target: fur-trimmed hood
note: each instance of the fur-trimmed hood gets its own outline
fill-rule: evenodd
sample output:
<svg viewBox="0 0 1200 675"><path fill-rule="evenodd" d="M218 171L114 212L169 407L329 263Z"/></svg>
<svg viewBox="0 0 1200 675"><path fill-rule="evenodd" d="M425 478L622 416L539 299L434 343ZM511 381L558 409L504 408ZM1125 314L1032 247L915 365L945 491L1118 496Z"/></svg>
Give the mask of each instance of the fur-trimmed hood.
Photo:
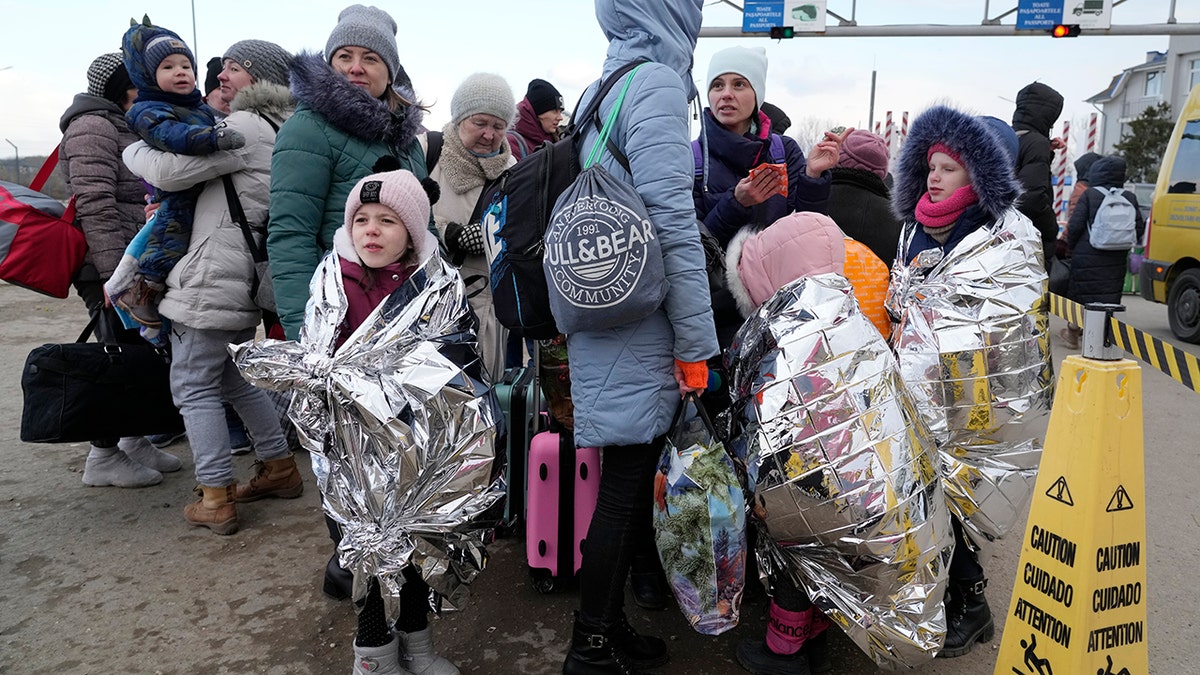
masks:
<svg viewBox="0 0 1200 675"><path fill-rule="evenodd" d="M798 278L830 273L844 274L846 256L844 235L828 215L811 212L795 212L778 220L769 227L761 230L745 226L732 238L725 251L725 268L726 284L743 317L748 317L779 289Z"/></svg>
<svg viewBox="0 0 1200 675"><path fill-rule="evenodd" d="M256 113L271 120L280 125L289 118L295 108L296 103L287 87L276 83L263 80L252 84L240 90L230 104L231 112L247 111Z"/></svg>
<svg viewBox="0 0 1200 675"><path fill-rule="evenodd" d="M381 100L372 97L365 90L350 83L348 79L335 71L320 54L302 53L293 60L290 72L291 91L297 102L308 107L345 133L369 142L384 141L394 148L407 146L422 129L424 111L415 103L392 112ZM416 101L415 94L408 88L397 86L396 91L407 100Z"/></svg>
<svg viewBox="0 0 1200 675"><path fill-rule="evenodd" d="M922 195L927 191L928 152L933 143L943 143L959 155L970 176L981 207L994 219L999 219L1013 204L1022 191L1015 177L1012 164L1000 141L986 123L975 117L946 106L935 106L917 116L912 125L895 170L895 181L892 191L892 211L901 220L915 220L915 208Z"/></svg>

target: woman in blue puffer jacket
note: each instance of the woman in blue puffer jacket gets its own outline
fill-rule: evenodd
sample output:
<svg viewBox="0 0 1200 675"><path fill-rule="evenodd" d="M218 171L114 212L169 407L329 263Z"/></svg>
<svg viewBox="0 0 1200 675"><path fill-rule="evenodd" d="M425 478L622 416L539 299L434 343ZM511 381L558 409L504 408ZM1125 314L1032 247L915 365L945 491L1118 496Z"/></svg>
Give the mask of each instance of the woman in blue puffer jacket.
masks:
<svg viewBox="0 0 1200 675"><path fill-rule="evenodd" d="M702 17L702 0L681 0L670 3L644 3L637 0L596 0L596 16L610 43L602 75L606 76L639 57L650 60L633 74L610 139L628 159L630 171L624 170L608 152L600 162L613 176L630 184L642 197L661 247L669 290L662 306L645 318L605 330L575 332L568 336L577 446L603 447L600 493L582 558L580 608L563 673L625 673L667 662L665 642L634 633L621 608L637 529L651 508L655 470L681 392L702 390L707 384L706 360L717 353L703 254L690 195L693 174L688 129L688 101L696 95L690 72L693 52ZM600 118L606 119L624 83L618 82L599 105ZM585 133L578 148L587 152L599 136L593 127ZM596 94L598 82L585 90L580 109Z"/></svg>

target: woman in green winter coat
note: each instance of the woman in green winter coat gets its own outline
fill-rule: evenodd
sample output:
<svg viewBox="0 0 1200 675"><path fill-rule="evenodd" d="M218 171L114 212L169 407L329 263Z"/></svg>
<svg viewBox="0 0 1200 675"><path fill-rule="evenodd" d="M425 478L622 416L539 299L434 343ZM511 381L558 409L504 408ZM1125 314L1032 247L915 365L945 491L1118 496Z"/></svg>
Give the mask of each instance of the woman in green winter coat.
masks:
<svg viewBox="0 0 1200 675"><path fill-rule="evenodd" d="M427 177L423 152L415 139L424 115L397 56L396 23L385 11L355 4L343 10L322 55L300 54L291 67L291 85L298 109L279 131L271 164L270 212L267 244L279 317L288 339L299 339L310 280L320 260L332 248L334 232L342 225L344 207L351 188L387 155L399 163L385 161L386 168L405 168L421 178Z"/></svg>

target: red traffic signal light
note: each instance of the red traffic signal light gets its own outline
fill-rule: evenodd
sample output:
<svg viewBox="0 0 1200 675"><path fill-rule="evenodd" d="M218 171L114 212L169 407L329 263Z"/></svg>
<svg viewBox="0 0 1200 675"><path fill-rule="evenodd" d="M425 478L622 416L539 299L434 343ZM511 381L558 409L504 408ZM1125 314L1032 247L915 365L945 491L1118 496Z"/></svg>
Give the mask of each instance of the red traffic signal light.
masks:
<svg viewBox="0 0 1200 675"><path fill-rule="evenodd" d="M1051 34L1054 38L1073 37L1078 37L1080 33L1080 26L1076 24L1057 24L1051 30Z"/></svg>

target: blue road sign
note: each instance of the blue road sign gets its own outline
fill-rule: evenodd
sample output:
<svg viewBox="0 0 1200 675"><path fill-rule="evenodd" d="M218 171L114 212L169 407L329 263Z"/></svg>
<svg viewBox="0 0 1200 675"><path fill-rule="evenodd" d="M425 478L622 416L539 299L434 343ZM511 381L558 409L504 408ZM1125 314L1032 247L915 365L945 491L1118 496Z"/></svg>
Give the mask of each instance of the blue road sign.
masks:
<svg viewBox="0 0 1200 675"><path fill-rule="evenodd" d="M768 33L772 27L784 25L784 0L745 0L743 8L743 22L742 31L749 33ZM1059 0L1060 13L1063 0Z"/></svg>
<svg viewBox="0 0 1200 675"><path fill-rule="evenodd" d="M1017 30L1051 30L1055 25L1063 22L1065 0L1019 0L1016 26Z"/></svg>

